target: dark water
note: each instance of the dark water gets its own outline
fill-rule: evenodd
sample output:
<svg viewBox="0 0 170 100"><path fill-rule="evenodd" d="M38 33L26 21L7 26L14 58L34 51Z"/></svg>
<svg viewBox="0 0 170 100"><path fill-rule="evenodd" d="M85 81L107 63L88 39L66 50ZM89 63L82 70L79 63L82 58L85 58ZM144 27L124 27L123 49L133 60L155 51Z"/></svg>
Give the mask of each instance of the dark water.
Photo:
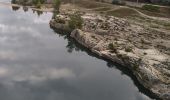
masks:
<svg viewBox="0 0 170 100"><path fill-rule="evenodd" d="M39 16L30 9L26 13L21 9L16 11L12 11L11 7L0 6L0 10L0 100L152 100L147 95L146 97L147 91L140 86L135 80L131 74L127 69L115 65L108 61L103 60L92 54L87 50L78 44L66 35L57 33L49 27L49 21L53 15L50 13L44 13Z"/></svg>

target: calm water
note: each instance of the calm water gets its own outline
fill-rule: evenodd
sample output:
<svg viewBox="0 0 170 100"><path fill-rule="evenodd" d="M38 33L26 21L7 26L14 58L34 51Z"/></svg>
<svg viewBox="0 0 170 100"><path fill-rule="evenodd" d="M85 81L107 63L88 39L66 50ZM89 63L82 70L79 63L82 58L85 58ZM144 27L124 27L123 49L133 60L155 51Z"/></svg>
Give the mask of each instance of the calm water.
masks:
<svg viewBox="0 0 170 100"><path fill-rule="evenodd" d="M1 6L0 9L0 100L152 100L147 95L146 97L147 91L140 86L134 79L128 70L123 68L119 66L116 66L108 61L101 59L96 56L91 54L88 50L79 45L66 35L57 33L49 27L49 21L53 15L50 13L44 13L40 16L37 16L37 12L33 12L30 8L27 12L24 12L21 7L20 10L14 11L9 7L5 6Z"/></svg>

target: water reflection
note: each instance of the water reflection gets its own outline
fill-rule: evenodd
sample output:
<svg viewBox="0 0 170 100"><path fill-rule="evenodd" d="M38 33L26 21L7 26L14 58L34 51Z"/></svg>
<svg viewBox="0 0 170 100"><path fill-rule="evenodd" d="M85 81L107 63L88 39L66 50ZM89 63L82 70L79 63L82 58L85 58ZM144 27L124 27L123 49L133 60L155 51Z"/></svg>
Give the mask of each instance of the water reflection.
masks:
<svg viewBox="0 0 170 100"><path fill-rule="evenodd" d="M39 10L33 9L31 9L33 13L37 14L37 16L41 16L44 12ZM14 11L18 11L20 8L20 6L12 6L12 10ZM29 8L25 6L23 6L22 9L24 12L28 12Z"/></svg>
<svg viewBox="0 0 170 100"><path fill-rule="evenodd" d="M41 16L43 13L43 11L36 10L32 9L33 13L36 13L38 15L36 16Z"/></svg>
<svg viewBox="0 0 170 100"><path fill-rule="evenodd" d="M133 82L131 78L131 73L122 67L116 67L116 65L93 54L85 48L78 44L71 38L67 34L54 32L49 26L49 22L52 16L52 13L44 13L39 17L35 14L29 8L26 14L21 8L18 12L14 12L7 8L0 7L0 73L0 99L5 100L151 100L149 97L139 91L137 87ZM109 69L106 64L113 67Z"/></svg>
<svg viewBox="0 0 170 100"><path fill-rule="evenodd" d="M22 7L24 12L27 12L28 11L28 7L24 6Z"/></svg>
<svg viewBox="0 0 170 100"><path fill-rule="evenodd" d="M17 6L12 6L12 10L15 11L19 10L21 8Z"/></svg>

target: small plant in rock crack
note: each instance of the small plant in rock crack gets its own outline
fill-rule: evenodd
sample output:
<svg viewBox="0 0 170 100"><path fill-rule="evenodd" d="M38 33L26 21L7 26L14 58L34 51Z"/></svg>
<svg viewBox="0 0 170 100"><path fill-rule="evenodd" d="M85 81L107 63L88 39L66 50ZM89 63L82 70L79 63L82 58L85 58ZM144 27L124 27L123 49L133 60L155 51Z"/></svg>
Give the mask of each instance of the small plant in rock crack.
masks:
<svg viewBox="0 0 170 100"><path fill-rule="evenodd" d="M111 51L113 53L117 53L118 51L117 50L117 46L112 43L111 42L108 46L108 47Z"/></svg>
<svg viewBox="0 0 170 100"><path fill-rule="evenodd" d="M81 29L83 26L83 19L80 14L75 13L75 14L70 15L69 26L71 29Z"/></svg>
<svg viewBox="0 0 170 100"><path fill-rule="evenodd" d="M125 48L125 51L128 52L132 52L132 47L129 47L129 46Z"/></svg>

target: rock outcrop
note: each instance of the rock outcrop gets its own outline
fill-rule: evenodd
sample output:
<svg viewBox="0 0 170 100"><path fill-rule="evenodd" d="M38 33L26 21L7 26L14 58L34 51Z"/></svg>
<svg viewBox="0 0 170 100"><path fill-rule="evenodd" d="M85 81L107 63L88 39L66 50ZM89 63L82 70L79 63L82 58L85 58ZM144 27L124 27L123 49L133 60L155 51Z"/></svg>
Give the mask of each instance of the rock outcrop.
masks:
<svg viewBox="0 0 170 100"><path fill-rule="evenodd" d="M129 68L133 73L141 84L159 97L164 100L170 100L170 55L168 54L170 50L163 52L166 50L162 49L158 49L155 45L157 45L154 40L166 40L169 42L170 38L170 34L168 33L162 33L155 30L147 29L141 26L131 24L127 20L113 17L111 16L105 16L94 14L83 14L82 17L84 21L84 23L82 29L76 29L72 31L69 27L68 23L69 19L70 21L69 14L60 14L62 15L58 15L53 19L52 19L50 23L51 27L62 30L67 30L71 31L71 32L70 36L74 38L78 42L100 56L104 57L122 65Z"/></svg>

